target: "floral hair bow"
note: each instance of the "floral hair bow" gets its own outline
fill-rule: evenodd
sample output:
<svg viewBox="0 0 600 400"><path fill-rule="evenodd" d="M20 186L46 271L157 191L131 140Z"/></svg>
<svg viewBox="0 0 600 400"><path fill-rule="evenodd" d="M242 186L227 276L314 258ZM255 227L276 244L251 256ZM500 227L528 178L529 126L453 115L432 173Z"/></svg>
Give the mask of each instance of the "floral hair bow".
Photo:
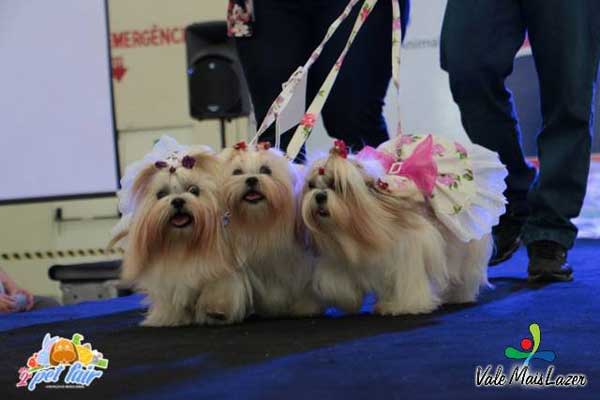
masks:
<svg viewBox="0 0 600 400"><path fill-rule="evenodd" d="M335 139L333 148L330 150L330 154L337 155L345 159L348 155L348 149L344 141L342 140L336 140Z"/></svg>
<svg viewBox="0 0 600 400"><path fill-rule="evenodd" d="M183 156L180 160L178 152L175 152L168 155L165 160L160 160L155 162L154 165L157 169L161 169L168 168L170 173L175 173L176 169L180 166L186 169L192 169L196 163L196 159L188 155Z"/></svg>
<svg viewBox="0 0 600 400"><path fill-rule="evenodd" d="M263 150L265 151L270 149L271 147L271 143L267 141L262 141L264 142L259 142L256 146L257 149L259 150Z"/></svg>
<svg viewBox="0 0 600 400"><path fill-rule="evenodd" d="M234 149L239 151L243 151L247 150L248 145L247 144L245 141L241 141L237 143L233 146Z"/></svg>

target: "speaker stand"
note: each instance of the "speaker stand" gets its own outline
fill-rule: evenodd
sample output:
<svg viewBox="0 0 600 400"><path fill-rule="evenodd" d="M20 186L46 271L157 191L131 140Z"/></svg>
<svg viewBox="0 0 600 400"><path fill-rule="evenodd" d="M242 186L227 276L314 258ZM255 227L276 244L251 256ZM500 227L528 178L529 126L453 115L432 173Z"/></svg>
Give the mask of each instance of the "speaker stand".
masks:
<svg viewBox="0 0 600 400"><path fill-rule="evenodd" d="M220 118L220 123L221 143L221 147L222 149L226 148L226 122L224 118Z"/></svg>

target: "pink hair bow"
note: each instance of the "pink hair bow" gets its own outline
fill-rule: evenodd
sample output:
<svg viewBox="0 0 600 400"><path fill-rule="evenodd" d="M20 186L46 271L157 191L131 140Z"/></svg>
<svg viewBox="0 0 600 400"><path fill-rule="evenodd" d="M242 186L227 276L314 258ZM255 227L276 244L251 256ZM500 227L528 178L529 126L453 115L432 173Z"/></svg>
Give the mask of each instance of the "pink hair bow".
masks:
<svg viewBox="0 0 600 400"><path fill-rule="evenodd" d="M430 134L424 141L417 145L412 154L407 159L402 162L394 162L388 170L388 174L402 176L404 176L412 180L419 189L425 194L429 196L431 195L435 186L438 172L437 165L433 157L433 139Z"/></svg>

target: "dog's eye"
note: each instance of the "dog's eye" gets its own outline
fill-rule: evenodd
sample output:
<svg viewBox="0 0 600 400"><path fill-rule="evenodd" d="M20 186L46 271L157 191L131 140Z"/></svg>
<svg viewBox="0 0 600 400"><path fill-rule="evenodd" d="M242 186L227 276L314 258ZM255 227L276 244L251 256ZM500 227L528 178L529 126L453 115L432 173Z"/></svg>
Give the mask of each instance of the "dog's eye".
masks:
<svg viewBox="0 0 600 400"><path fill-rule="evenodd" d="M163 190L159 191L156 195L157 199L161 199L167 196L168 195L167 191Z"/></svg>
<svg viewBox="0 0 600 400"><path fill-rule="evenodd" d="M330 181L329 179L328 186L329 188L333 190L335 186L335 183L333 179L331 179Z"/></svg>
<svg viewBox="0 0 600 400"><path fill-rule="evenodd" d="M264 166L261 166L259 173L264 174L271 175L272 172L270 167L263 165Z"/></svg>
<svg viewBox="0 0 600 400"><path fill-rule="evenodd" d="M316 186L315 185L313 181L309 181L308 186L309 189L315 189Z"/></svg>
<svg viewBox="0 0 600 400"><path fill-rule="evenodd" d="M233 175L242 175L243 173L242 169L238 168L234 170L232 174Z"/></svg>
<svg viewBox="0 0 600 400"><path fill-rule="evenodd" d="M189 187L188 187L187 191L195 196L198 196L200 192L199 186L193 185Z"/></svg>

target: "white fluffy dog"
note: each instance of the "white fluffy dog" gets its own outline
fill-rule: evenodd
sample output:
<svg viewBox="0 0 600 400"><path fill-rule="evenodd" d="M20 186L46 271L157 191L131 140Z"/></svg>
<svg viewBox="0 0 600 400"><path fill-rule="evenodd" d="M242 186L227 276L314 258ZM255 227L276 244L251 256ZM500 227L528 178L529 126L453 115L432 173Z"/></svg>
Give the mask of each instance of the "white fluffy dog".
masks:
<svg viewBox="0 0 600 400"><path fill-rule="evenodd" d="M480 286L487 282L486 269L491 250L491 240L489 235L478 241L460 242L438 222L419 190L408 181L404 191L393 194L384 189L377 178L384 172L346 155L345 150L335 146L328 156L317 160L309 168L302 196L302 217L310 233L312 244L320 254L314 277L314 287L327 304L339 307L348 312L356 312L361 305L365 293L374 291L377 297L375 312L382 315L414 314L431 312L444 302L470 302L476 299Z"/></svg>
<svg viewBox="0 0 600 400"><path fill-rule="evenodd" d="M220 171L220 162L216 155L206 151L188 154L184 158L157 162L148 166L139 173L133 185L132 192L136 205L132 220L128 230L115 237L113 243L126 236L128 240L122 268L122 279L148 294L150 302L149 312L141 325L150 326L175 326L193 323L219 323L241 321L245 316L248 303L244 280L235 270L235 264L223 235L222 218L223 212L218 200L217 176Z"/></svg>
<svg viewBox="0 0 600 400"><path fill-rule="evenodd" d="M253 307L256 314L269 317L286 315L299 316L313 315L320 312L321 308L312 289L311 280L315 260L304 251L304 234L300 231L301 223L296 198L296 185L302 181L297 176L296 168L279 152L271 148L266 142L253 147L242 142L231 148L226 149L220 154L224 162L222 186L224 204L229 213L229 222L226 228L252 288Z"/></svg>

